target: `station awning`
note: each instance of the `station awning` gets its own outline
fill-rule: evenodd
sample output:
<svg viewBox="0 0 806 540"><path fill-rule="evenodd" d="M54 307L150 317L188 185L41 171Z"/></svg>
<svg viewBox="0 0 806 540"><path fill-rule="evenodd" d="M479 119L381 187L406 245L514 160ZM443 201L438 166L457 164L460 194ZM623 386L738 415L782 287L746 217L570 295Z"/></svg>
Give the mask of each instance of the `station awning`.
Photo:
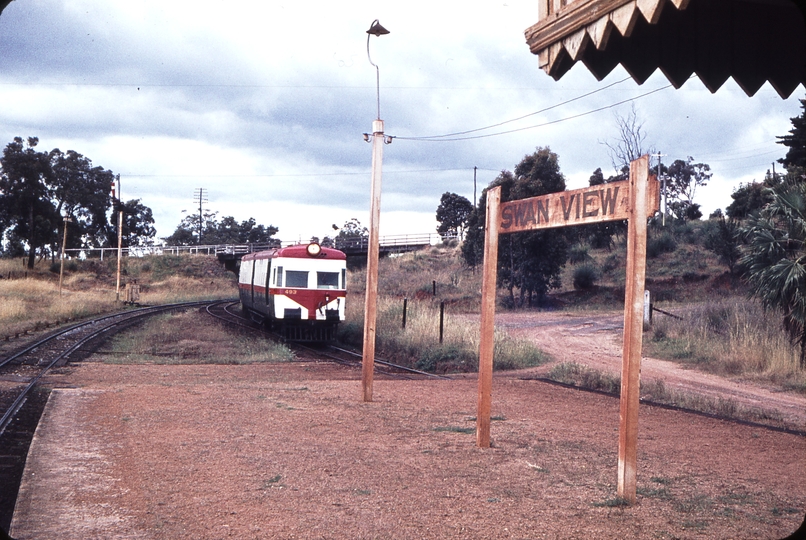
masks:
<svg viewBox="0 0 806 540"><path fill-rule="evenodd" d="M539 22L526 30L526 40L532 52L538 56L540 67L558 81L577 61L581 61L599 81L620 64L640 84L659 68L677 89L695 73L711 92L715 92L730 76L751 97L767 80L783 98L788 97L800 83L806 85L806 8L800 0L539 0Z"/></svg>

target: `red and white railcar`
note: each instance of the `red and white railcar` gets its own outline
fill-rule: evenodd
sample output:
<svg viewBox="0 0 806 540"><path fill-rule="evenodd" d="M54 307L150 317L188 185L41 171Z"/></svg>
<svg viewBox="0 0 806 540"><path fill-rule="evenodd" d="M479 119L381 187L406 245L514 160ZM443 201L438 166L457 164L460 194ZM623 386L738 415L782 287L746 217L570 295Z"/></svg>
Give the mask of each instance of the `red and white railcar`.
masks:
<svg viewBox="0 0 806 540"><path fill-rule="evenodd" d="M345 319L346 279L346 255L338 250L322 247L314 243L248 254L241 259L239 275L239 295L244 311L257 321L264 322L270 327L282 332L286 339L297 341L328 341L334 338L337 325Z"/></svg>

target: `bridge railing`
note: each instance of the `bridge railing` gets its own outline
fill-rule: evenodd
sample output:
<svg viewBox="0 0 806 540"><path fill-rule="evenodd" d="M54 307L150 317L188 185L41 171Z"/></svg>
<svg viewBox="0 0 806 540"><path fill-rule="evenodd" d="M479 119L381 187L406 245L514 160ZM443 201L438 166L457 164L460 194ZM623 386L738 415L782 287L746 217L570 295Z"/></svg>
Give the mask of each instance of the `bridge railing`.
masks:
<svg viewBox="0 0 806 540"><path fill-rule="evenodd" d="M146 246L136 246L121 248L122 256L170 255L193 254L218 255L241 255L295 244L298 242L284 242L278 239L274 242L254 244L224 244L173 246L162 245ZM413 247L422 247L435 244L453 238L434 233L425 233L409 235L393 235L381 237L379 241L381 248L389 251L402 250ZM113 247L101 248L73 248L65 249L65 254L69 257L90 258L99 256L101 260L108 257L117 255L118 249ZM335 249L345 249L353 251L366 251L368 247L368 237L358 237L354 238L335 238Z"/></svg>

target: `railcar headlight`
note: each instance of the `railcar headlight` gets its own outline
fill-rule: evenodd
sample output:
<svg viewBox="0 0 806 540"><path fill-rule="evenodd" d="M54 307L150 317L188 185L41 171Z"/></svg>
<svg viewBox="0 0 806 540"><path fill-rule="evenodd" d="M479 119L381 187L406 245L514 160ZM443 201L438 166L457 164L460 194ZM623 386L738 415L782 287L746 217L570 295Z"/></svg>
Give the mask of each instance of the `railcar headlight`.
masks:
<svg viewBox="0 0 806 540"><path fill-rule="evenodd" d="M314 257L318 256L321 252L321 246L317 243L310 243L307 247L307 251L308 255Z"/></svg>

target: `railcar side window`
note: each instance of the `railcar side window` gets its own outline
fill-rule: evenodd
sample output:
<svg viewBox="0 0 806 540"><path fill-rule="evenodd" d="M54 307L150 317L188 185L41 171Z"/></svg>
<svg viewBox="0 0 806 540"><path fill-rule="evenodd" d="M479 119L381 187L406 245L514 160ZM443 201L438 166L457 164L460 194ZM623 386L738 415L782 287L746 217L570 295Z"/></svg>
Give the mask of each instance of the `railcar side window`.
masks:
<svg viewBox="0 0 806 540"><path fill-rule="evenodd" d="M322 289L338 289L339 283L339 272L317 272L317 288Z"/></svg>
<svg viewBox="0 0 806 540"><path fill-rule="evenodd" d="M290 270L286 272L286 287L308 288L308 271L298 271Z"/></svg>
<svg viewBox="0 0 806 540"><path fill-rule="evenodd" d="M277 276L276 286L278 287L282 287L283 285L283 268L284 267L281 266L277 267Z"/></svg>

